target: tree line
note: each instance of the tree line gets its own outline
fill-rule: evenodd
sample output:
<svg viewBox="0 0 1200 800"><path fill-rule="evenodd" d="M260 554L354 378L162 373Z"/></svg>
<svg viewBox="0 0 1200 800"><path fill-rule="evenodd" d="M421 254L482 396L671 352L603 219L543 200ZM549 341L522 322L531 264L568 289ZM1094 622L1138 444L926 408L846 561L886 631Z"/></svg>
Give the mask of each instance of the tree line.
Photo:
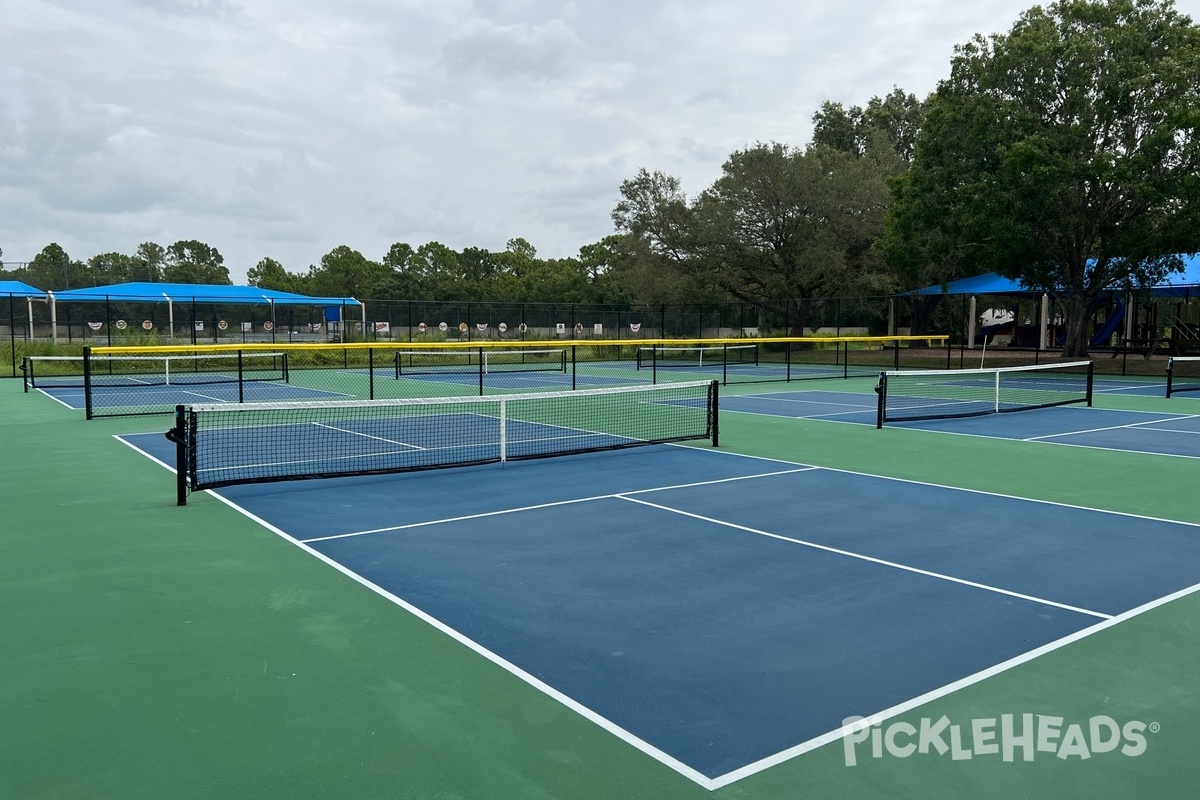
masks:
<svg viewBox="0 0 1200 800"><path fill-rule="evenodd" d="M1168 0L1063 0L1026 10L1008 33L976 37L955 49L949 75L923 100L899 88L860 107L827 100L814 114L812 140L801 146L763 141L731 153L712 185L689 197L677 176L645 168L621 183L611 234L567 259L541 259L530 242L514 237L501 253L473 247L458 251L435 241L417 247L397 242L377 261L346 245L337 246L304 272L291 272L274 258L264 258L248 271L251 284L307 294L378 300L487 300L505 302L683 303L745 301L767 308L802 308L793 302L886 295L991 270L1061 298L1067 311L1067 355L1086 353L1088 320L1099 296L1110 289L1151 285L1183 267L1181 256L1200 249L1200 30ZM228 272L217 249L196 240L165 246L143 242L132 255L108 253L75 262L56 244L48 245L18 276L46 290L142 279L187 282L229 282ZM916 305L914 327L924 325L937 298Z"/></svg>

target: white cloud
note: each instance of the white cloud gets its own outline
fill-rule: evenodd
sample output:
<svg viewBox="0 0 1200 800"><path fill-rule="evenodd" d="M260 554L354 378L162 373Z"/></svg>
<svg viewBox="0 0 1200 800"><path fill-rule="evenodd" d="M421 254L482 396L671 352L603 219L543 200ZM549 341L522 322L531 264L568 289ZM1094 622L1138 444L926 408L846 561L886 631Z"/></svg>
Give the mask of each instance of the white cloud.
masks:
<svg viewBox="0 0 1200 800"><path fill-rule="evenodd" d="M301 271L339 243L379 258L393 241L502 249L509 238L524 237L546 257L567 256L608 234L620 183L642 167L675 173L692 196L713 181L728 154L753 142L775 140L802 146L811 135L811 115L826 98L856 105L899 87L924 96L946 72L954 46L978 32L1006 31L1027 4L1016 0L869 2L786 4L773 0L631 0L555 2L528 0L347 0L341 2L238 0L5 0L0 11L0 241L6 260L28 259L53 240L78 259L110 250L130 252L143 240L203 239L221 250L236 278L265 255ZM1185 0L1181 11L1200 11L1200 0Z"/></svg>

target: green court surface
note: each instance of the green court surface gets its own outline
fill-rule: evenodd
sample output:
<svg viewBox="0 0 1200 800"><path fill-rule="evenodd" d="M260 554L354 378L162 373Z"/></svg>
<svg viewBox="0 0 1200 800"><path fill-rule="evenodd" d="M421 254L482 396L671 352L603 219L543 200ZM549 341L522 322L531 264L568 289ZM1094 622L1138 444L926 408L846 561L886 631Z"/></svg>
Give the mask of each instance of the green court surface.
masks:
<svg viewBox="0 0 1200 800"><path fill-rule="evenodd" d="M898 721L947 718L959 726L1008 714L1054 716L1085 726L1095 716L1144 722L1152 731L1140 756L1098 751L1085 758L1039 751L1031 763L988 754L957 760L948 755L874 756L861 744L850 767L838 740L709 792L209 495L195 495L187 508L175 507L172 475L112 437L116 434L166 430L168 417L84 420L82 414L5 379L0 386L0 798L664 798L836 798L1193 797L1200 782L1200 594L1189 594L905 712ZM726 413L721 420L721 447L734 452L1200 524L1195 460L805 420ZM1099 395L1096 404L1111 408L1200 413L1200 399ZM801 388L871 393L871 380L813 382ZM967 519L963 525L1003 525L1005 520ZM778 387L741 386L730 392L779 391Z"/></svg>

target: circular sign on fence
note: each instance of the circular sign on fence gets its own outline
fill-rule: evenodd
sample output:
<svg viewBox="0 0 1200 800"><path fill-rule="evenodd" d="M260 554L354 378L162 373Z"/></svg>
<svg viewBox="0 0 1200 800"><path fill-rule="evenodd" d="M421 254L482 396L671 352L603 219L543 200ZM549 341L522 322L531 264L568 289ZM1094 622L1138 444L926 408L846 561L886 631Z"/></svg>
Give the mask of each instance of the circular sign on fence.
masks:
<svg viewBox="0 0 1200 800"><path fill-rule="evenodd" d="M142 324L142 328L147 331L152 330L154 326L152 320L145 320Z"/></svg>
<svg viewBox="0 0 1200 800"><path fill-rule="evenodd" d="M460 332L464 333L468 330L468 326L465 322L461 322L458 327Z"/></svg>
<svg viewBox="0 0 1200 800"><path fill-rule="evenodd" d="M268 332L272 331L274 327L274 323L267 321L263 323L263 327L264 331L268 331Z"/></svg>
<svg viewBox="0 0 1200 800"><path fill-rule="evenodd" d="M506 323L502 322L497 325L498 330L502 333L507 331L508 327Z"/></svg>
<svg viewBox="0 0 1200 800"><path fill-rule="evenodd" d="M522 322L518 327L519 332L523 334L527 332L528 328L527 324Z"/></svg>
<svg viewBox="0 0 1200 800"><path fill-rule="evenodd" d="M577 322L574 329L576 333L582 333L582 332L584 328L583 324L579 322Z"/></svg>
<svg viewBox="0 0 1200 800"><path fill-rule="evenodd" d="M447 331L449 326L445 321L439 323L439 330L443 332Z"/></svg>
<svg viewBox="0 0 1200 800"><path fill-rule="evenodd" d="M127 327L127 323L124 319L120 319L116 321L115 325L118 330L125 330Z"/></svg>
<svg viewBox="0 0 1200 800"><path fill-rule="evenodd" d="M417 326L418 331L423 333L427 330L427 326L425 322L420 322Z"/></svg>
<svg viewBox="0 0 1200 800"><path fill-rule="evenodd" d="M219 320L217 324L218 329L223 331L228 328L228 322L225 320Z"/></svg>

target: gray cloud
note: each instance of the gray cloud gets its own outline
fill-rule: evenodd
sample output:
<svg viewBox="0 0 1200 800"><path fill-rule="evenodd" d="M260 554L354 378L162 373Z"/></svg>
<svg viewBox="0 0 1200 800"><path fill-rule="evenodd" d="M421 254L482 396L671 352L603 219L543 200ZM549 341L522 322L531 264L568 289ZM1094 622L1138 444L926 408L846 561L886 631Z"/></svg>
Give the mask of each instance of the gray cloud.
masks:
<svg viewBox="0 0 1200 800"><path fill-rule="evenodd" d="M394 241L502 249L511 237L525 237L546 257L568 256L612 232L610 216L621 182L643 167L678 175L691 196L712 183L729 153L760 140L803 145L811 135L811 115L826 98L858 105L896 85L923 96L946 73L954 45L975 34L1007 30L1028 3L1009 0L782 4L774 0L622 0L556 3L534 0L346 0L340 2L240 0L23 0L0 9L0 244L8 260L28 259L53 240L79 259L108 250L131 252L139 242L199 238L221 249L235 277L268 254L301 271L339 243L379 258ZM1200 11L1200 0L1183 0L1182 12Z"/></svg>

